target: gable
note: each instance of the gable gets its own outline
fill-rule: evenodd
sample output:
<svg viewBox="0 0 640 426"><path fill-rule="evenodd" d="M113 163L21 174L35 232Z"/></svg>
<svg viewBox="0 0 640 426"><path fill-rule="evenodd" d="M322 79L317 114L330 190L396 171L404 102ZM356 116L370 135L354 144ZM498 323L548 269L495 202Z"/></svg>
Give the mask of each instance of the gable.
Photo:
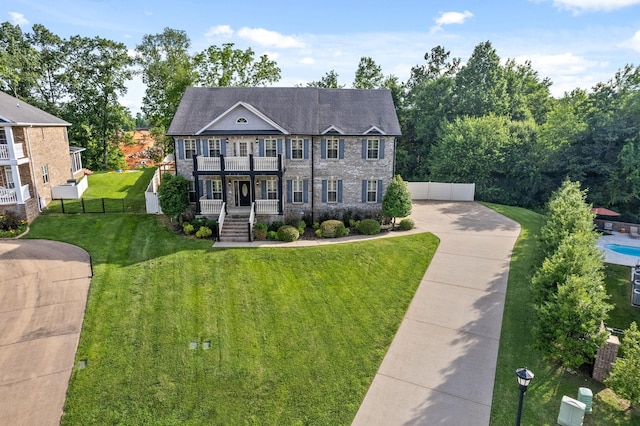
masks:
<svg viewBox="0 0 640 426"><path fill-rule="evenodd" d="M249 134L272 133L285 133L281 127L276 125L273 121L245 103L240 102L226 111L198 132L196 134Z"/></svg>

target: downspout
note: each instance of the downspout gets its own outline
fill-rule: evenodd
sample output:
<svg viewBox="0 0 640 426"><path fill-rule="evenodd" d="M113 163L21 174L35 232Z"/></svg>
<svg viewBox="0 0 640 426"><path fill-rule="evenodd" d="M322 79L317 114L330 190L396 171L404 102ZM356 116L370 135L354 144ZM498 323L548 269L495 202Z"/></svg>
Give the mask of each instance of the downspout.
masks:
<svg viewBox="0 0 640 426"><path fill-rule="evenodd" d="M311 136L311 157L310 155L311 161L311 217L313 222L315 220L314 215L314 193L315 195L314 186L314 138L315 137Z"/></svg>
<svg viewBox="0 0 640 426"><path fill-rule="evenodd" d="M37 187L37 181L34 167L33 163L34 159L32 155L32 151L30 141L30 136L29 131L33 126L32 124L28 126L30 127L25 129L27 138L26 137L27 142L27 146L29 153L29 157L30 161L29 162L31 170L31 173L33 181L34 192L36 199L39 212L42 213L42 209L39 195Z"/></svg>

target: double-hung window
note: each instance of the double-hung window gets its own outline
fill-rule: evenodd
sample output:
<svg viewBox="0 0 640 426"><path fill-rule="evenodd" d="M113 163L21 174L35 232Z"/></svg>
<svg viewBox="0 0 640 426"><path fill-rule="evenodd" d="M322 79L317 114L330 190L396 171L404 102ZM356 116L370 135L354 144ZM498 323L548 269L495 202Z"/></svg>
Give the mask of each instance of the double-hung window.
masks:
<svg viewBox="0 0 640 426"><path fill-rule="evenodd" d="M41 167L43 183L47 184L49 182L48 165L46 164Z"/></svg>
<svg viewBox="0 0 640 426"><path fill-rule="evenodd" d="M326 145L327 149L326 156L327 159L338 159L339 145L339 140L337 139L327 139Z"/></svg>
<svg viewBox="0 0 640 426"><path fill-rule="evenodd" d="M379 157L379 151L380 143L379 139L368 139L367 142L367 159L378 159Z"/></svg>
<svg viewBox="0 0 640 426"><path fill-rule="evenodd" d="M188 159L192 159L195 157L196 153L196 143L195 139L185 139L184 142L184 150L185 158Z"/></svg>
<svg viewBox="0 0 640 426"><path fill-rule="evenodd" d="M266 139L264 140L265 148L265 156L268 157L276 157L277 155L277 140L275 139Z"/></svg>
<svg viewBox="0 0 640 426"><path fill-rule="evenodd" d="M338 186L337 182L339 182L335 179L331 179L327 180L327 202L330 203L337 203L338 199Z"/></svg>
<svg viewBox="0 0 640 426"><path fill-rule="evenodd" d="M303 159L303 140L301 139L292 139L291 142L291 158L294 159Z"/></svg>
<svg viewBox="0 0 640 426"><path fill-rule="evenodd" d="M267 199L271 200L275 200L278 198L277 195L277 181L275 180L268 180L265 182L266 186L266 191Z"/></svg>
<svg viewBox="0 0 640 426"><path fill-rule="evenodd" d="M221 154L221 140L219 139L210 139L208 140L209 150L209 157L219 157Z"/></svg>
<svg viewBox="0 0 640 426"><path fill-rule="evenodd" d="M301 180L293 180L292 183L293 203L302 203L303 201L303 181Z"/></svg>
<svg viewBox="0 0 640 426"><path fill-rule="evenodd" d="M222 181L219 179L218 179L210 181L212 182L212 198L216 200L221 200L222 198Z"/></svg>
<svg viewBox="0 0 640 426"><path fill-rule="evenodd" d="M367 186L366 199L368 203L373 203L377 202L378 193L377 195L378 184L377 180L368 180L367 182Z"/></svg>
<svg viewBox="0 0 640 426"><path fill-rule="evenodd" d="M197 201L196 186L196 181L194 180L190 180L189 183L189 201L191 202L195 202Z"/></svg>

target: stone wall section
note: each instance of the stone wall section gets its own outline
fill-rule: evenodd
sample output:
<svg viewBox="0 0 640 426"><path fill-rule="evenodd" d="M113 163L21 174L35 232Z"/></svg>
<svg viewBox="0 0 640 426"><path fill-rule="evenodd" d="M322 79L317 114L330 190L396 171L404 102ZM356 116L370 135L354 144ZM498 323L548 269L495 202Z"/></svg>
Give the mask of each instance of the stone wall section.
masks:
<svg viewBox="0 0 640 426"><path fill-rule="evenodd" d="M592 377L596 380L603 382L608 376L612 369L612 365L616 360L620 344L617 336L610 335L607 341L597 352L594 365Z"/></svg>

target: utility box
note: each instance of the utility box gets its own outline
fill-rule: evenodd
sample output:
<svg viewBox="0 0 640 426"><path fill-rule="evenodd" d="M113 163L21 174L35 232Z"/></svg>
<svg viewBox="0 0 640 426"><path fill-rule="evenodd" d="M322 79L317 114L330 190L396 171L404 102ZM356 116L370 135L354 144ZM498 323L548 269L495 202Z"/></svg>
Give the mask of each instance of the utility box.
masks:
<svg viewBox="0 0 640 426"><path fill-rule="evenodd" d="M567 396L563 396L557 421L558 425L565 426L582 426L586 407L584 403Z"/></svg>
<svg viewBox="0 0 640 426"><path fill-rule="evenodd" d="M633 306L640 306L640 288L634 288L632 291L632 299L631 301Z"/></svg>
<svg viewBox="0 0 640 426"><path fill-rule="evenodd" d="M592 404L593 396L592 391L588 388L583 387L579 387L578 392L578 396L577 400L585 404L585 413L590 414L592 413Z"/></svg>

